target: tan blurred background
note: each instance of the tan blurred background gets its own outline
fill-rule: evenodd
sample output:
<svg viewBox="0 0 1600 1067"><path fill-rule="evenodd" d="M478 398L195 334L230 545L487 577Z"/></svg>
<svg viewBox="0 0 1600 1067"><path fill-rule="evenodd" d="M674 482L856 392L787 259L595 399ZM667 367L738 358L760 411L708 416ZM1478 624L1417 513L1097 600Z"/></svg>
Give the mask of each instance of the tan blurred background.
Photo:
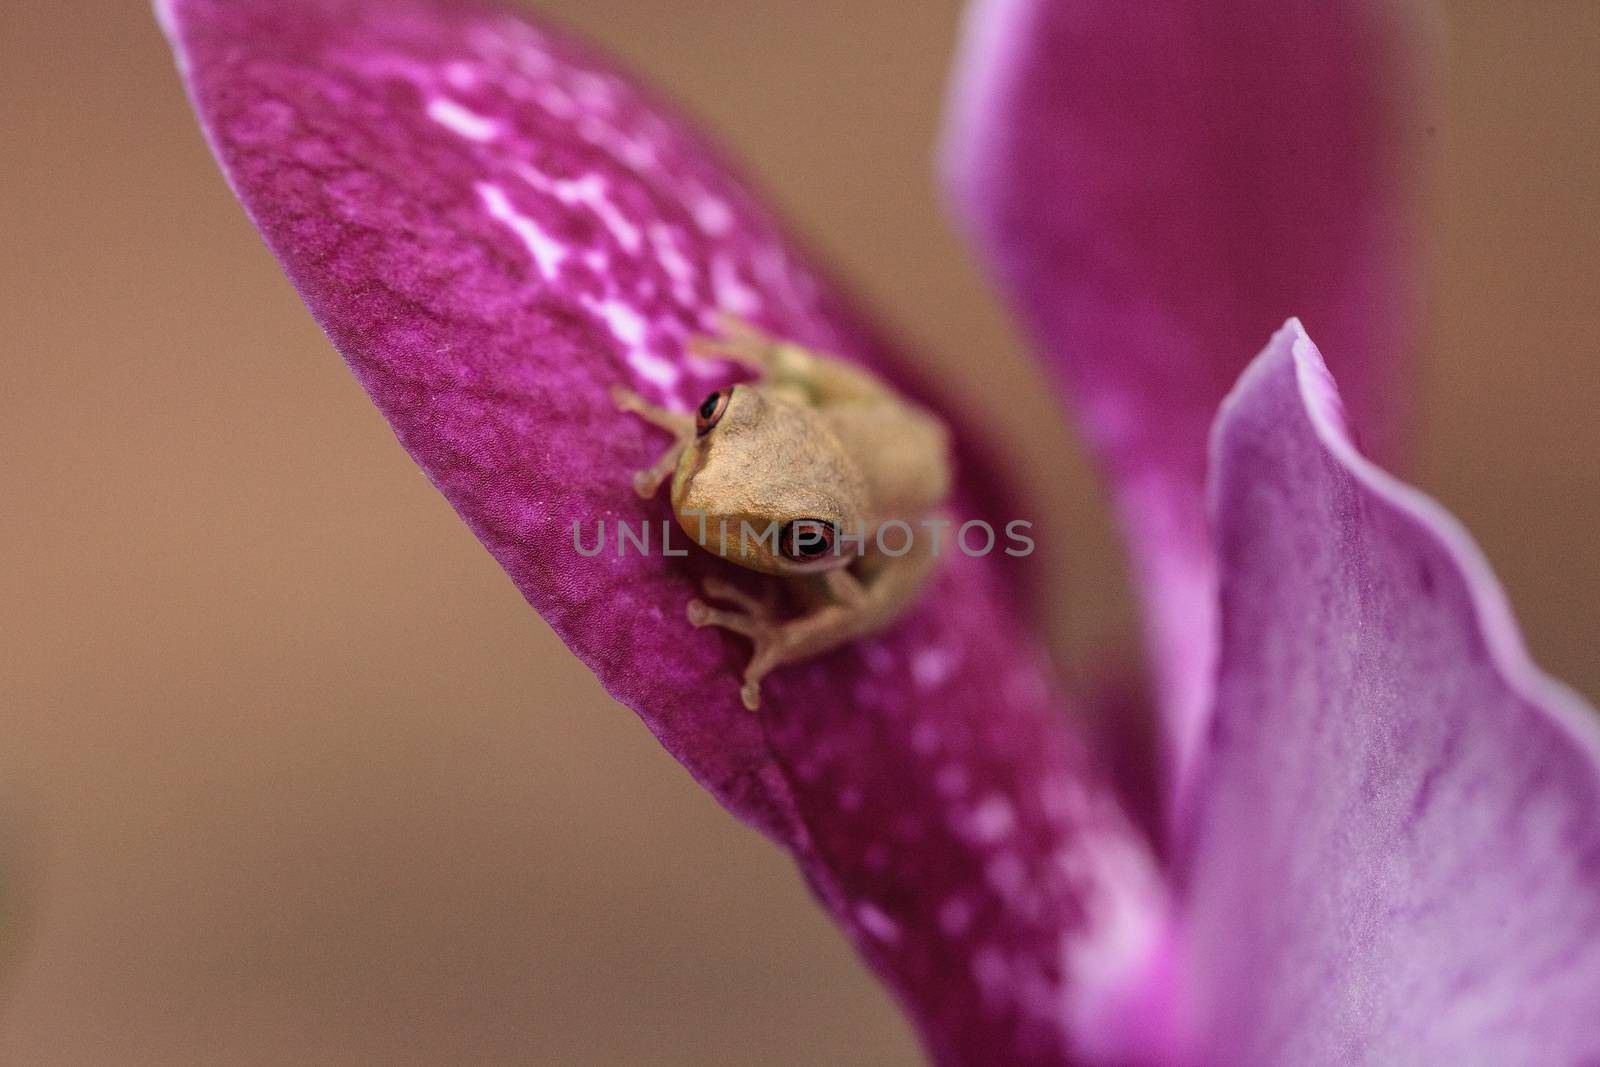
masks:
<svg viewBox="0 0 1600 1067"><path fill-rule="evenodd" d="M557 642L409 461L300 305L224 187L196 132L163 42L143 3L7 0L0 9L0 286L0 837L15 966L0 981L0 1063L8 1065L391 1064L898 1064L918 1061L907 1029L773 849L723 815ZM1600 5L1590 0L1459 0L1444 5L1430 193L1433 309L1418 481L1466 520L1506 581L1537 658L1592 698L1600 697L1600 211ZM550 0L539 5L604 43L686 101L730 142L798 223L979 405L1034 484L1058 601L1057 647L1078 658L1130 644L1131 617L1097 494L1074 445L967 258L936 215L927 162L958 6L953 0Z"/></svg>

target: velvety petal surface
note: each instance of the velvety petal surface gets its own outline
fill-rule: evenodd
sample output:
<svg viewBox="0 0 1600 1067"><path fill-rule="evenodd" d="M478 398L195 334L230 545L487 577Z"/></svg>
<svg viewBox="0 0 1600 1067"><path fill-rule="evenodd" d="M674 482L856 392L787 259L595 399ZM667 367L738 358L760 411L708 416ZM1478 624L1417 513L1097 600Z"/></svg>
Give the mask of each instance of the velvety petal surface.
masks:
<svg viewBox="0 0 1600 1067"><path fill-rule="evenodd" d="M1222 636L1217 710L1206 737L1197 820L1185 837L1189 967L1206 1063L1260 1065L1461 1064L1521 1067L1600 1064L1600 720L1576 696L1543 677L1527 658L1500 588L1468 536L1437 504L1385 474L1357 451L1332 380L1311 340L1291 322L1247 373L1218 421L1213 504L1220 554Z"/></svg>
<svg viewBox="0 0 1600 1067"><path fill-rule="evenodd" d="M1336 354L1354 408L1384 451L1389 445L1409 286L1404 116L1413 85L1405 7L1375 0L1179 0L1124 4L1082 0L977 0L970 9L950 97L942 163L952 201L1064 387L1109 477L1142 594L1174 771L1180 771L1206 712L1214 650L1215 565L1204 518L1205 444L1218 405L1260 344L1289 314L1300 314Z"/></svg>
<svg viewBox="0 0 1600 1067"><path fill-rule="evenodd" d="M621 382L682 410L730 379L730 369L685 359L683 342L729 310L791 338L892 369L885 352L711 150L680 118L585 48L507 8L406 0L171 0L160 7L207 135L233 186L297 288L418 463L563 639L722 803L790 848L821 898L913 1014L937 1059L950 1063L1058 1063L1101 1040L1094 1022L1141 992L1132 982L1162 946L1163 894L1145 846L1092 779L1040 657L1007 604L996 563L947 552L920 607L894 629L768 678L759 717L740 707L736 681L749 645L724 631L692 629L683 614L701 576L726 565L699 551L661 556L667 500L639 501L629 479L667 444L665 435L614 409L607 390ZM618 556L615 523L650 524L656 550ZM601 519L613 530L606 550L587 557L574 547L575 521L590 547Z"/></svg>

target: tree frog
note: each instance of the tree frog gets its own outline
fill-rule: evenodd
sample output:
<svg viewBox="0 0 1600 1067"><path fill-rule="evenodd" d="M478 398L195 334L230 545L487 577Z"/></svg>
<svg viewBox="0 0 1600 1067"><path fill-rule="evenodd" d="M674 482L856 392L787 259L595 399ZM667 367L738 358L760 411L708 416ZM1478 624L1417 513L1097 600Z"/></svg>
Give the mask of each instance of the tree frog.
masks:
<svg viewBox="0 0 1600 1067"><path fill-rule="evenodd" d="M752 596L724 579L709 576L702 584L704 596L732 607L715 607L698 598L687 604L687 620L696 627L718 626L751 639L753 651L742 678L741 700L752 712L759 707L761 679L777 667L822 653L887 626L912 604L932 570L937 544L918 523L944 503L953 483L949 433L943 423L867 371L839 359L772 336L732 316L722 316L722 338L697 337L688 346L694 357L731 359L755 371L755 380L713 391L692 414L661 409L620 385L612 390L616 405L671 433L675 439L655 464L634 474L634 489L648 500L671 475L670 499L676 521L697 544L732 563L785 580L803 609L797 617L779 618L776 583L768 583L764 596Z"/></svg>

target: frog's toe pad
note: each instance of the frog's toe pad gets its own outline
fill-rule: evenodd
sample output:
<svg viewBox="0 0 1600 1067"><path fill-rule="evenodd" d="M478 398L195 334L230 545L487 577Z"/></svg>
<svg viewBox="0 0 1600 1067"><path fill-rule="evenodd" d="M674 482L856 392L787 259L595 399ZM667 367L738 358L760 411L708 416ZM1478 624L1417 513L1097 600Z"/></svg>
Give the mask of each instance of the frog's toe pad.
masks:
<svg viewBox="0 0 1600 1067"><path fill-rule="evenodd" d="M727 580L714 576L706 576L701 583L702 592L709 598L733 604L757 620L768 623L775 621L775 600L773 588L769 582L761 596L752 595Z"/></svg>
<svg viewBox="0 0 1600 1067"><path fill-rule="evenodd" d="M755 640L763 639L767 628L764 621L745 613L714 607L697 598L688 603L686 613L689 622L697 628L715 626L735 632Z"/></svg>

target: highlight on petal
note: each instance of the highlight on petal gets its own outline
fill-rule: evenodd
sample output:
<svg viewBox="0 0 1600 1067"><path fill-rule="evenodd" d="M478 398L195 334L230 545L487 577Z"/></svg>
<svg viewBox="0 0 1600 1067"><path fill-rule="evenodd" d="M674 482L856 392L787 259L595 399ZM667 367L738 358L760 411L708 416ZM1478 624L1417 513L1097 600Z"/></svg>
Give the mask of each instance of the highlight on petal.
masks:
<svg viewBox="0 0 1600 1067"><path fill-rule="evenodd" d="M1409 253L1406 115L1414 83L1407 6L1368 0L1187 0L1133 3L978 0L970 7L950 94L941 163L950 200L1065 389L1108 476L1146 607L1146 624L1163 707L1171 769L1179 777L1203 723L1214 656L1215 565L1204 516L1205 445L1214 412L1261 339L1296 309L1348 364L1340 368L1355 409L1384 455L1394 435L1413 263Z"/></svg>
<svg viewBox="0 0 1600 1067"><path fill-rule="evenodd" d="M1600 1062L1600 735L1595 712L1530 664L1500 588L1468 536L1437 504L1386 474L1357 452L1323 359L1297 322L1290 322L1247 373L1218 419L1212 509L1220 548L1221 634L1218 706L1208 732L1195 822L1183 837L1189 978L1207 1062L1269 1065L1474 1063L1509 1067Z"/></svg>
<svg viewBox="0 0 1600 1067"><path fill-rule="evenodd" d="M785 337L892 369L883 348L685 122L587 49L505 8L429 0L166 0L161 9L206 133L233 187L299 291L409 451L557 633L723 804L791 849L817 893L911 1012L940 1062L1063 1063L1070 1046L1111 1040L1090 1032L1096 1003L1138 1002L1143 971L1161 950L1166 900L1147 847L1091 775L1042 659L1006 604L996 562L947 551L920 606L893 629L767 679L759 717L742 709L736 678L749 652L742 638L689 626L684 611L704 575L729 566L679 540L662 553L667 500L639 501L630 478L666 445L664 435L615 410L609 390L620 383L683 411L729 380L729 369L685 358L685 341L731 311ZM648 555L618 544L617 524L653 531ZM590 555L575 546L574 522L590 549L602 520L613 533L605 549ZM1062 1018L1084 1019L1084 1032L1067 1034Z"/></svg>

